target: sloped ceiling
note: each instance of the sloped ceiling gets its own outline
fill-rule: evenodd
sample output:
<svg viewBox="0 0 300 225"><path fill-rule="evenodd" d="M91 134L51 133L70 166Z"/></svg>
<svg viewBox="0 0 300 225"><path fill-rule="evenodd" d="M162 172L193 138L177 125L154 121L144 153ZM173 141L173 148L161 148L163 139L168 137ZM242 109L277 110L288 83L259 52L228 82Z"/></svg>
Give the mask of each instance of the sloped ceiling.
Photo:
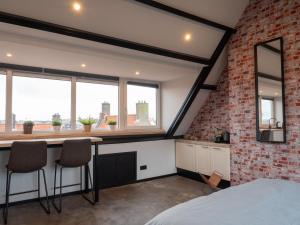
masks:
<svg viewBox="0 0 300 225"><path fill-rule="evenodd" d="M28 0L24 1L16 0L0 0L0 11L36 19L57 24L140 43L200 57L210 58L223 35L225 31L205 25L144 5L133 0L78 0L82 5L81 13L75 13L71 8L73 0ZM166 82L187 77L196 77L202 69L203 65L118 47L79 39L4 23L0 23L0 62L69 70L136 78L135 72L140 71L139 79ZM233 28L250 0L159 0L159 2ZM204 90L199 92L190 109L182 121L176 132L177 135L184 134L201 106L204 102L208 95L208 91ZM215 84L225 65L227 57L226 50L224 50L208 77L205 83L210 84ZM191 41L187 42L183 38L187 33L191 34ZM13 52L13 57L9 59L5 56L7 52ZM87 64L87 68L80 68L81 63Z"/></svg>
<svg viewBox="0 0 300 225"><path fill-rule="evenodd" d="M28 0L24 1L14 0L1 0L0 5L1 11L32 18L102 34L184 53L209 58L223 35L223 31L185 19L157 9L152 8L131 0L80 0L83 10L79 14L72 11L71 6L74 1L68 0ZM0 23L0 30L1 34L0 38L2 51L0 58L2 62L27 64L52 68L55 64L62 69L76 70L81 69L77 66L84 61L88 66L84 72L100 73L110 75L130 77L134 75L134 71L141 71L141 79L165 81L185 76L194 76L201 70L202 65L182 61L121 48L77 39L49 33L10 25ZM240 16L248 0L230 0L226 1L208 0L165 0L160 2L170 5L202 17L231 26L235 24L236 19ZM22 49L22 56L21 51L15 54L16 58L8 60L5 56L5 52L10 50ZM6 37L16 34L22 42L16 40L11 44ZM23 43L32 37L41 39L34 44ZM185 33L189 33L193 36L190 42L184 42ZM26 47L37 54L30 54ZM65 55L72 47L72 54ZM55 49L66 53L54 52ZM54 48L53 40L57 44ZM38 52L45 52L42 56ZM26 57L29 53L31 57ZM92 56L95 60L90 60ZM42 44L43 39L46 43Z"/></svg>

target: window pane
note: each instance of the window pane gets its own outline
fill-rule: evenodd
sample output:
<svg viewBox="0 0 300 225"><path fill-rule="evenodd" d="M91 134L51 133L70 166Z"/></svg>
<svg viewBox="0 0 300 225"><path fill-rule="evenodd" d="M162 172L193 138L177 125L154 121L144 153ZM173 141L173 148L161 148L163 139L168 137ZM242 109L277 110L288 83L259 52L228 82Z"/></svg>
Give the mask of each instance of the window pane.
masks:
<svg viewBox="0 0 300 225"><path fill-rule="evenodd" d="M262 121L263 124L269 124L269 122L273 116L274 115L273 112L273 100L266 99L262 99L261 101L261 105Z"/></svg>
<svg viewBox="0 0 300 225"><path fill-rule="evenodd" d="M157 103L156 99L157 93L157 88L150 87L146 87L135 85L128 84L127 87L127 126L155 126L157 123Z"/></svg>
<svg viewBox="0 0 300 225"><path fill-rule="evenodd" d="M4 132L5 130L5 111L6 93L5 95L6 89L6 77L3 72L0 71L0 132Z"/></svg>
<svg viewBox="0 0 300 225"><path fill-rule="evenodd" d="M23 130L22 123L27 120L31 120L35 122L34 130L52 130L52 119L62 119L62 129L70 129L71 101L71 81L56 80L40 78L25 77L19 76L13 76L13 130Z"/></svg>
<svg viewBox="0 0 300 225"><path fill-rule="evenodd" d="M93 126L93 128L100 129L108 128L109 126L106 124L110 121L114 121L118 122L118 86L116 85L105 84L84 82L77 82L76 88L77 92L76 97L77 98L76 103L76 110L77 118L82 118L82 119L90 117L98 121ZM82 125L77 121L77 128L82 128Z"/></svg>

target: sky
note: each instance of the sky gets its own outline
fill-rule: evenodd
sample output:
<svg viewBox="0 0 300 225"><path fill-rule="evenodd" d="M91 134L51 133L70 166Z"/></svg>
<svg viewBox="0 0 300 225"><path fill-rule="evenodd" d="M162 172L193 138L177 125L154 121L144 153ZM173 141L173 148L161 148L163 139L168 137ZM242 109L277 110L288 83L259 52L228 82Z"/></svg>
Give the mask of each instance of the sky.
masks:
<svg viewBox="0 0 300 225"><path fill-rule="evenodd" d="M71 81L63 80L57 80L36 78L15 76L13 78L13 112L16 116L16 120L51 121L53 114L58 113L60 114L62 119L70 119L71 101ZM77 82L77 96L76 109L77 117L92 117L98 119L101 111L101 104L108 101L111 105L111 115L118 115L118 87L119 86L95 83ZM128 103L127 105L129 114L135 114L136 108L135 104L139 101L145 101L149 103L149 112L150 118L156 119L156 89L152 88L128 85ZM5 77L0 75L0 107L0 120L3 120L5 115L5 108L3 107L5 104Z"/></svg>

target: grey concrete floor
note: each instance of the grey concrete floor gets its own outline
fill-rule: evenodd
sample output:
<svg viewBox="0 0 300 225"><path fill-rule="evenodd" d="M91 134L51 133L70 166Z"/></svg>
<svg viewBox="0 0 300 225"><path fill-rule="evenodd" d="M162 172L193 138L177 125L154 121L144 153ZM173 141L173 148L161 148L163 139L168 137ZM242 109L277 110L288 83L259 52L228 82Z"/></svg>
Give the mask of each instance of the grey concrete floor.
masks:
<svg viewBox="0 0 300 225"><path fill-rule="evenodd" d="M100 201L97 205L93 206L84 200L80 195L63 197L63 212L59 215L52 207L50 215L45 214L40 207L38 202L29 203L10 207L9 212L8 224L11 225L142 225L159 213L175 205L197 197L211 193L211 190L205 184L179 176L172 176L170 177L144 182L113 188L106 189L100 191ZM3 224L3 220L0 220L0 224Z"/></svg>

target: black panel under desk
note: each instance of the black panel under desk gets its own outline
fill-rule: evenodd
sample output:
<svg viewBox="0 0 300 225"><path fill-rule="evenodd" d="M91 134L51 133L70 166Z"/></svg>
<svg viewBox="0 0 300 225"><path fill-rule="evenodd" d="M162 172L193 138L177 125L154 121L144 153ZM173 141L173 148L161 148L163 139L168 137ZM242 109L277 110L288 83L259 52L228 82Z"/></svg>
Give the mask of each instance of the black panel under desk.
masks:
<svg viewBox="0 0 300 225"><path fill-rule="evenodd" d="M99 188L102 189L110 187L119 186L129 184L135 182L137 179L137 160L136 162L137 152L125 152L123 153L118 153L98 155L97 158L97 179L99 184Z"/></svg>

